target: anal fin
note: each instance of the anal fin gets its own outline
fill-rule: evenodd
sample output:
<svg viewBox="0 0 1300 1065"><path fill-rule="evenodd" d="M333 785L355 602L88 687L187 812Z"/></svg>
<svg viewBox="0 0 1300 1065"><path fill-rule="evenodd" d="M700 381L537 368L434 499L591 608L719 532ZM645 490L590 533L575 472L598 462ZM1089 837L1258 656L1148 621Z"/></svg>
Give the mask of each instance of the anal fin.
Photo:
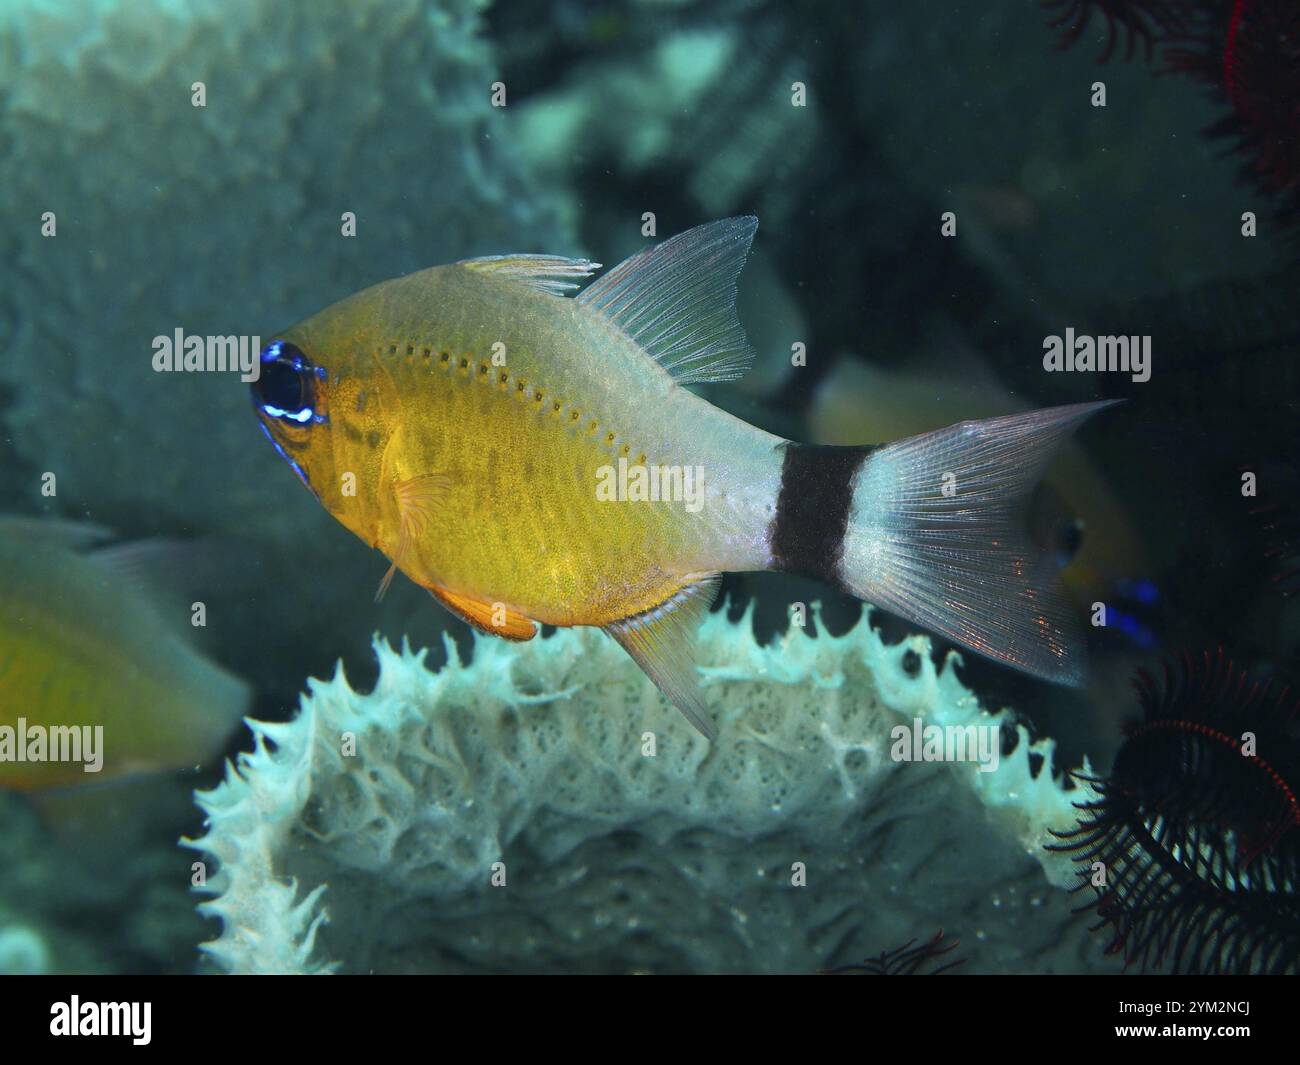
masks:
<svg viewBox="0 0 1300 1065"><path fill-rule="evenodd" d="M715 574L684 587L663 603L653 609L605 626L604 630L621 645L668 699L702 735L711 741L716 739L716 729L708 716L697 673L694 649L696 633L716 594L721 577Z"/></svg>
<svg viewBox="0 0 1300 1065"><path fill-rule="evenodd" d="M533 621L523 615L497 604L454 593L434 585L427 590L450 611L473 627L485 633L516 641L526 641L532 639L537 631Z"/></svg>

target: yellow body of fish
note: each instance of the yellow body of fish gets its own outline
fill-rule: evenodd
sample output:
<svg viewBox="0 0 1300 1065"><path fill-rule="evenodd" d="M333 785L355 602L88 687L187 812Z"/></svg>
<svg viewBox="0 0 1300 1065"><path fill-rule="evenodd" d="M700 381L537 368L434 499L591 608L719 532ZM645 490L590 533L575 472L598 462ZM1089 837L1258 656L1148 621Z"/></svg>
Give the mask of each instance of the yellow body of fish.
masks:
<svg viewBox="0 0 1300 1065"><path fill-rule="evenodd" d="M704 402L682 385L735 377L750 355L734 311L735 283L757 223L752 219L731 219L700 227L627 260L571 299L562 290L594 270L587 261L535 255L479 259L426 270L365 289L279 334L264 350L252 401L268 436L332 515L456 613L480 628L514 639L531 638L535 623L599 626L614 635L697 727L710 733L689 654L691 631L722 571L781 569L816 575L948 633L982 652L1050 677L1070 654L1049 590L1032 587L1024 557L1005 558L1011 538L991 536L986 552L969 554L976 588L987 588L989 566L1007 578L1008 603L952 585L953 566L926 567L934 588L911 587L922 575L915 560L880 551L882 542L910 548L917 477L937 506L977 518L969 496L950 504L930 463L934 449L814 449L772 436ZM992 502L999 491L1025 492L1048 452L1095 404L981 423L990 440L954 438L950 468L971 473L963 488ZM645 502L630 485L653 474L673 489ZM981 452L990 445L999 456L992 466ZM1003 447L1006 433L1029 447Z"/></svg>
<svg viewBox="0 0 1300 1065"><path fill-rule="evenodd" d="M675 399L714 413L703 401L677 389L671 377L613 327L577 304L465 266L430 270L366 292L285 335L303 350L347 352L331 362L327 404L316 412L330 418L330 434L308 431L312 488L341 523L390 557L414 581L551 624L601 626L659 605L691 579L714 570L714 549L727 550L726 529L715 528L713 507L691 514L684 506L620 505L597 500L598 470L619 464L692 466L704 459L700 445L666 433L661 411ZM739 481L730 487L737 507L749 493ZM402 547L404 522L414 526L408 547ZM444 308L438 319L430 320L427 307ZM736 421L736 432L759 433Z"/></svg>
<svg viewBox="0 0 1300 1065"><path fill-rule="evenodd" d="M214 755L247 708L249 694L244 684L200 655L180 635L187 620L183 614L169 625L142 593L108 567L58 541L59 526L21 521L0 523L0 750L0 787L29 790L93 784L135 773L192 766ZM54 750L47 740L62 729L63 753L70 753L68 729L77 729L94 744L94 729L100 729L99 770L87 773L89 749L76 759L49 760ZM28 760L31 739L43 735L44 760ZM13 747L23 735L29 740L29 750L19 753Z"/></svg>

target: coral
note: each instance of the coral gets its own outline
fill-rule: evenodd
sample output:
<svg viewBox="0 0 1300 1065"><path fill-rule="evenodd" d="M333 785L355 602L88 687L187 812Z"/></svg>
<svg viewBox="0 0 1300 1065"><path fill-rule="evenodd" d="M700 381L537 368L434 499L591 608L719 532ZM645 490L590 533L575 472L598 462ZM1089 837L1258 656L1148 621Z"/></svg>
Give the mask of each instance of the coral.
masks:
<svg viewBox="0 0 1300 1065"><path fill-rule="evenodd" d="M799 169L822 131L816 97L792 106L792 85L808 79L808 65L790 52L790 44L777 25L759 24L742 36L735 24L719 18L716 25L670 27L640 50L586 62L567 72L563 82L522 102L519 111L519 144L538 170L560 189L582 184L580 174L598 164L601 173L617 167L623 185L632 187L665 170L683 175L681 191L703 219L752 210L774 231L788 224L803 177ZM624 212L624 226L611 226L611 233L636 233L629 223L645 209L661 209L665 197L657 196ZM641 245L631 242L619 252L634 252ZM569 207L576 222L579 213L576 202Z"/></svg>
<svg viewBox="0 0 1300 1065"><path fill-rule="evenodd" d="M1073 797L1051 773L1052 742L1031 740L1008 711L988 716L956 677L954 654L936 669L923 636L886 646L866 619L842 637L810 636L797 626L771 647L755 643L748 615L738 624L715 612L700 632L702 678L720 735L712 747L684 722L613 643L592 630L567 630L522 644L479 638L467 666L448 644L449 665L432 673L419 653L375 642L381 672L374 692L358 695L340 670L331 681L311 681L296 720L285 724L251 723L258 742L216 789L198 795L208 830L188 845L216 860L200 910L223 921L223 933L203 949L227 972L426 971L809 971L861 958L941 923L970 945L971 971L1080 969L1085 935L1056 884L1073 883L1072 865L1041 846L1074 820ZM919 717L935 725L1001 724L1004 756L993 773L969 763L892 760L890 729Z"/></svg>
<svg viewBox="0 0 1300 1065"><path fill-rule="evenodd" d="M1241 168L1242 179L1281 199L1279 212L1283 220L1293 224L1300 216L1300 158L1296 134L1300 129L1300 12L1294 5L1242 0L1044 0L1042 5L1060 12L1050 25L1062 29L1060 45L1068 48L1083 36L1095 12L1105 27L1105 46L1097 62L1108 62L1120 41L1127 41L1124 58L1131 59L1140 40L1148 63L1159 50L1163 71L1187 74L1210 88L1215 99L1230 105L1232 110L1207 129L1209 135L1233 140L1232 150L1247 158Z"/></svg>
<svg viewBox="0 0 1300 1065"><path fill-rule="evenodd" d="M339 625L373 589L372 560L349 544L261 438L249 409L248 388L233 373L154 373L152 339L159 335L269 335L355 290L407 271L478 254L515 250L574 251L546 189L528 181L510 139L510 120L489 101L498 66L481 30L482 4L474 0L365 0L343 4L266 4L256 0L72 0L0 6L0 221L0 255L8 266L0 296L0 332L7 336L0 374L0 453L11 507L51 506L66 516L90 515L125 534L222 535L255 539L230 555L232 571L251 567L254 549L266 552L265 570L292 586L333 598L312 603L276 596L259 603L260 623L295 644L281 649L296 662L323 646L322 667L343 650L363 656L374 617ZM266 656L261 645L230 664L253 678ZM42 498L39 476L48 470L58 477L55 499ZM43 212L57 217L57 236L41 236ZM356 213L356 237L343 237L341 215ZM191 105L195 82L206 85L206 107ZM313 578L326 570L336 575L327 589Z"/></svg>

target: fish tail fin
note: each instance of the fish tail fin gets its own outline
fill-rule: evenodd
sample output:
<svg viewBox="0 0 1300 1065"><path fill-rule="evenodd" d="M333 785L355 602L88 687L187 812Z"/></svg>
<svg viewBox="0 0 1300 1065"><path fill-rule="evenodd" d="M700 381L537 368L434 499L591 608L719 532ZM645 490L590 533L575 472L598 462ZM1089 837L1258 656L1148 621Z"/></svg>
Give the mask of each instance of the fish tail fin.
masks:
<svg viewBox="0 0 1300 1065"><path fill-rule="evenodd" d="M251 708L253 701L253 690L243 679L207 659L193 658L192 664L203 699L186 722L184 740L186 762L205 762L221 753Z"/></svg>
<svg viewBox="0 0 1300 1065"><path fill-rule="evenodd" d="M1080 621L1063 595L1054 563L1031 544L1021 528L1021 503L1039 479L1054 450L1084 420L1116 400L1056 407L979 421L969 421L870 450L856 460L840 553L831 561L841 586L863 599L932 630L973 651L1047 680L1076 686L1085 680L1084 646Z"/></svg>

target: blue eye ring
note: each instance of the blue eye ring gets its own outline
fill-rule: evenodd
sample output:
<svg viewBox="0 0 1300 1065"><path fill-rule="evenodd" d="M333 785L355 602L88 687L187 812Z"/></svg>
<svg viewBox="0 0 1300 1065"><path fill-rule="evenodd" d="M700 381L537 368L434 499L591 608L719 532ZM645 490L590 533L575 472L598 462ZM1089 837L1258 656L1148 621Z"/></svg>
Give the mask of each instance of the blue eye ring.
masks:
<svg viewBox="0 0 1300 1065"><path fill-rule="evenodd" d="M260 355L260 374L251 386L254 405L266 416L280 421L303 426L323 423L328 419L317 411L316 382L326 380L325 368L316 367L302 350L287 340L277 339L266 345Z"/></svg>

